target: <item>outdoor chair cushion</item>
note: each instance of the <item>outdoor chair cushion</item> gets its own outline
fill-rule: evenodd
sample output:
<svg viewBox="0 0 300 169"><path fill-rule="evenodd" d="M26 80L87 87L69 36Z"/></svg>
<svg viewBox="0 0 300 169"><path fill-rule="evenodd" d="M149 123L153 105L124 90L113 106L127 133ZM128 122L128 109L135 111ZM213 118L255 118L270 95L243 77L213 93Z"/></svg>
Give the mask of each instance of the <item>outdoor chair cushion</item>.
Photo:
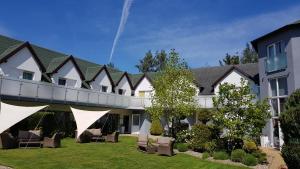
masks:
<svg viewBox="0 0 300 169"><path fill-rule="evenodd" d="M162 146L169 146L171 144L172 140L172 138L166 137L159 137L157 143Z"/></svg>
<svg viewBox="0 0 300 169"><path fill-rule="evenodd" d="M87 129L88 133L89 132L94 136L101 136L102 135L101 130L102 129Z"/></svg>

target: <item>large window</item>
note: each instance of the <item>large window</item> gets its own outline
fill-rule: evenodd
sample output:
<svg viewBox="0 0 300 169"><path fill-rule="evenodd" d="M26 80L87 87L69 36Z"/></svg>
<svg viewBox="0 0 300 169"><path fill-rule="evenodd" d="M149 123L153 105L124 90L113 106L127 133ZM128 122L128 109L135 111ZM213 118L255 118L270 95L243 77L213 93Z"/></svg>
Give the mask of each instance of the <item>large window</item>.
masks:
<svg viewBox="0 0 300 169"><path fill-rule="evenodd" d="M272 109L272 115L275 117L279 116L280 112L284 111L284 103L286 102L287 94L288 96L288 91L287 78L285 77L279 77L281 78L277 78L271 79L269 80L270 92L269 91L270 102Z"/></svg>
<svg viewBox="0 0 300 169"><path fill-rule="evenodd" d="M33 80L34 73L32 72L24 71L23 74L22 78L26 80Z"/></svg>
<svg viewBox="0 0 300 169"><path fill-rule="evenodd" d="M274 43L268 46L267 47L267 57L265 61L267 62L265 64L266 72L268 72L268 73L276 71L283 70L287 67L287 60L286 55L284 50L285 48L285 46L282 41L280 41L275 43Z"/></svg>

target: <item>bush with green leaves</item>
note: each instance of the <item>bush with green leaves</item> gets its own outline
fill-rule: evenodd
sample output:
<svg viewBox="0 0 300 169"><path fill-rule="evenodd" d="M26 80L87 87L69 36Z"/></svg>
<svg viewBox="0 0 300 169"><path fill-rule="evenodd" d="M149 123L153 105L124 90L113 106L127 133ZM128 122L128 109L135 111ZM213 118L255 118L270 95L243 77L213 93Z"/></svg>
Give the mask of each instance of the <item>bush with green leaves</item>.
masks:
<svg viewBox="0 0 300 169"><path fill-rule="evenodd" d="M256 143L254 141L248 140L244 140L243 143L243 148L247 153L251 153L257 151L258 148L257 147Z"/></svg>
<svg viewBox="0 0 300 169"><path fill-rule="evenodd" d="M256 156L255 158L254 156L250 154L246 154L244 158L243 159L243 164L247 165L248 166L256 166L258 163L257 158L256 160Z"/></svg>
<svg viewBox="0 0 300 169"><path fill-rule="evenodd" d="M201 152L205 150L205 143L209 141L210 141L211 137L211 132L208 126L207 126L203 124L197 124L193 126L191 130L191 139L189 143L191 148L196 151L201 151Z"/></svg>
<svg viewBox="0 0 300 169"><path fill-rule="evenodd" d="M177 146L176 146L179 152L184 152L188 151L188 144L184 143L178 143Z"/></svg>
<svg viewBox="0 0 300 169"><path fill-rule="evenodd" d="M208 152L204 152L202 155L202 159L206 159L210 157L210 154Z"/></svg>
<svg viewBox="0 0 300 169"><path fill-rule="evenodd" d="M284 144L282 148L282 156L287 164L288 168L300 168L300 89L297 89L294 93L290 95L286 102L285 107L285 111L281 113L280 118L280 126L283 133Z"/></svg>
<svg viewBox="0 0 300 169"><path fill-rule="evenodd" d="M150 129L150 133L153 135L161 135L163 133L163 129L160 121L158 118L154 118L156 119L152 120L151 128Z"/></svg>
<svg viewBox="0 0 300 169"><path fill-rule="evenodd" d="M177 135L176 142L179 143L186 143L190 141L191 137L191 131L187 130L183 130L177 133Z"/></svg>
<svg viewBox="0 0 300 169"><path fill-rule="evenodd" d="M297 143L292 143L284 144L282 147L282 151L281 149L282 156L288 167L289 168L293 169L295 168L299 169L300 167L300 143L296 142Z"/></svg>
<svg viewBox="0 0 300 169"><path fill-rule="evenodd" d="M203 124L205 124L211 120L212 120L213 116L213 114L214 110L212 109L204 108L204 109L202 108L197 110L197 115L198 121L199 121Z"/></svg>
<svg viewBox="0 0 300 169"><path fill-rule="evenodd" d="M214 151L215 151L217 146L214 140L212 141L206 142L204 145L204 147L205 151L209 153L211 155L212 155Z"/></svg>
<svg viewBox="0 0 300 169"><path fill-rule="evenodd" d="M221 151L220 152L216 152L213 154L213 158L217 160L225 160L229 159L229 155L225 152Z"/></svg>
<svg viewBox="0 0 300 169"><path fill-rule="evenodd" d="M232 150L231 156L231 160L235 162L242 162L245 156L246 156L246 152L242 149L237 149L233 151Z"/></svg>
<svg viewBox="0 0 300 169"><path fill-rule="evenodd" d="M268 163L267 158L267 154L258 149L258 150L251 153L251 154L257 158L259 164L267 164Z"/></svg>

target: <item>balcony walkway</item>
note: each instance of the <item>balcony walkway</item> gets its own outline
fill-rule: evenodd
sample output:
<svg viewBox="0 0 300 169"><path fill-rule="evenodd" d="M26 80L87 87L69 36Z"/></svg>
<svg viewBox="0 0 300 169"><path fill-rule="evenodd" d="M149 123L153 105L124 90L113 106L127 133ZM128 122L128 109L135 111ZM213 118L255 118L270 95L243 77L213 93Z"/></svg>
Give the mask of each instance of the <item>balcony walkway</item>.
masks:
<svg viewBox="0 0 300 169"><path fill-rule="evenodd" d="M120 95L112 93L106 93L90 89L76 88L57 85L52 83L32 81L28 80L19 79L15 79L7 77L0 77L0 95L2 99L7 99L25 101L35 101L47 103L58 103L74 105L94 106L116 108L128 109L137 110L142 110L151 105L151 102L149 98L145 98L133 96L128 96ZM199 105L204 108L212 108L212 96L197 96L196 99Z"/></svg>

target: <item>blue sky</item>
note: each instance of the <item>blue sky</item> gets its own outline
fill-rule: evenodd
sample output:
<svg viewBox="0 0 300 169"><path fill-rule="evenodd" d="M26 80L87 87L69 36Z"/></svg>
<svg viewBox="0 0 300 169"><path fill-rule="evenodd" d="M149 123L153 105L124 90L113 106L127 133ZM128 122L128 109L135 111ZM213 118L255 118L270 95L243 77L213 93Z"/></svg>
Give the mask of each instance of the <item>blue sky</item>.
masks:
<svg viewBox="0 0 300 169"><path fill-rule="evenodd" d="M192 67L212 66L218 65L218 61L227 53L234 53L243 49L246 43L281 26L300 19L300 0L230 0L138 0L134 0L130 10L129 17L124 31L116 47L112 60L118 68L131 72L137 72L135 66L148 50L154 51L164 49L168 51L174 47L188 63ZM11 0L1 2L0 11L0 34L27 41L48 48L72 55L101 64L107 64L112 45L120 20L124 0L118 0L25 0Z"/></svg>

